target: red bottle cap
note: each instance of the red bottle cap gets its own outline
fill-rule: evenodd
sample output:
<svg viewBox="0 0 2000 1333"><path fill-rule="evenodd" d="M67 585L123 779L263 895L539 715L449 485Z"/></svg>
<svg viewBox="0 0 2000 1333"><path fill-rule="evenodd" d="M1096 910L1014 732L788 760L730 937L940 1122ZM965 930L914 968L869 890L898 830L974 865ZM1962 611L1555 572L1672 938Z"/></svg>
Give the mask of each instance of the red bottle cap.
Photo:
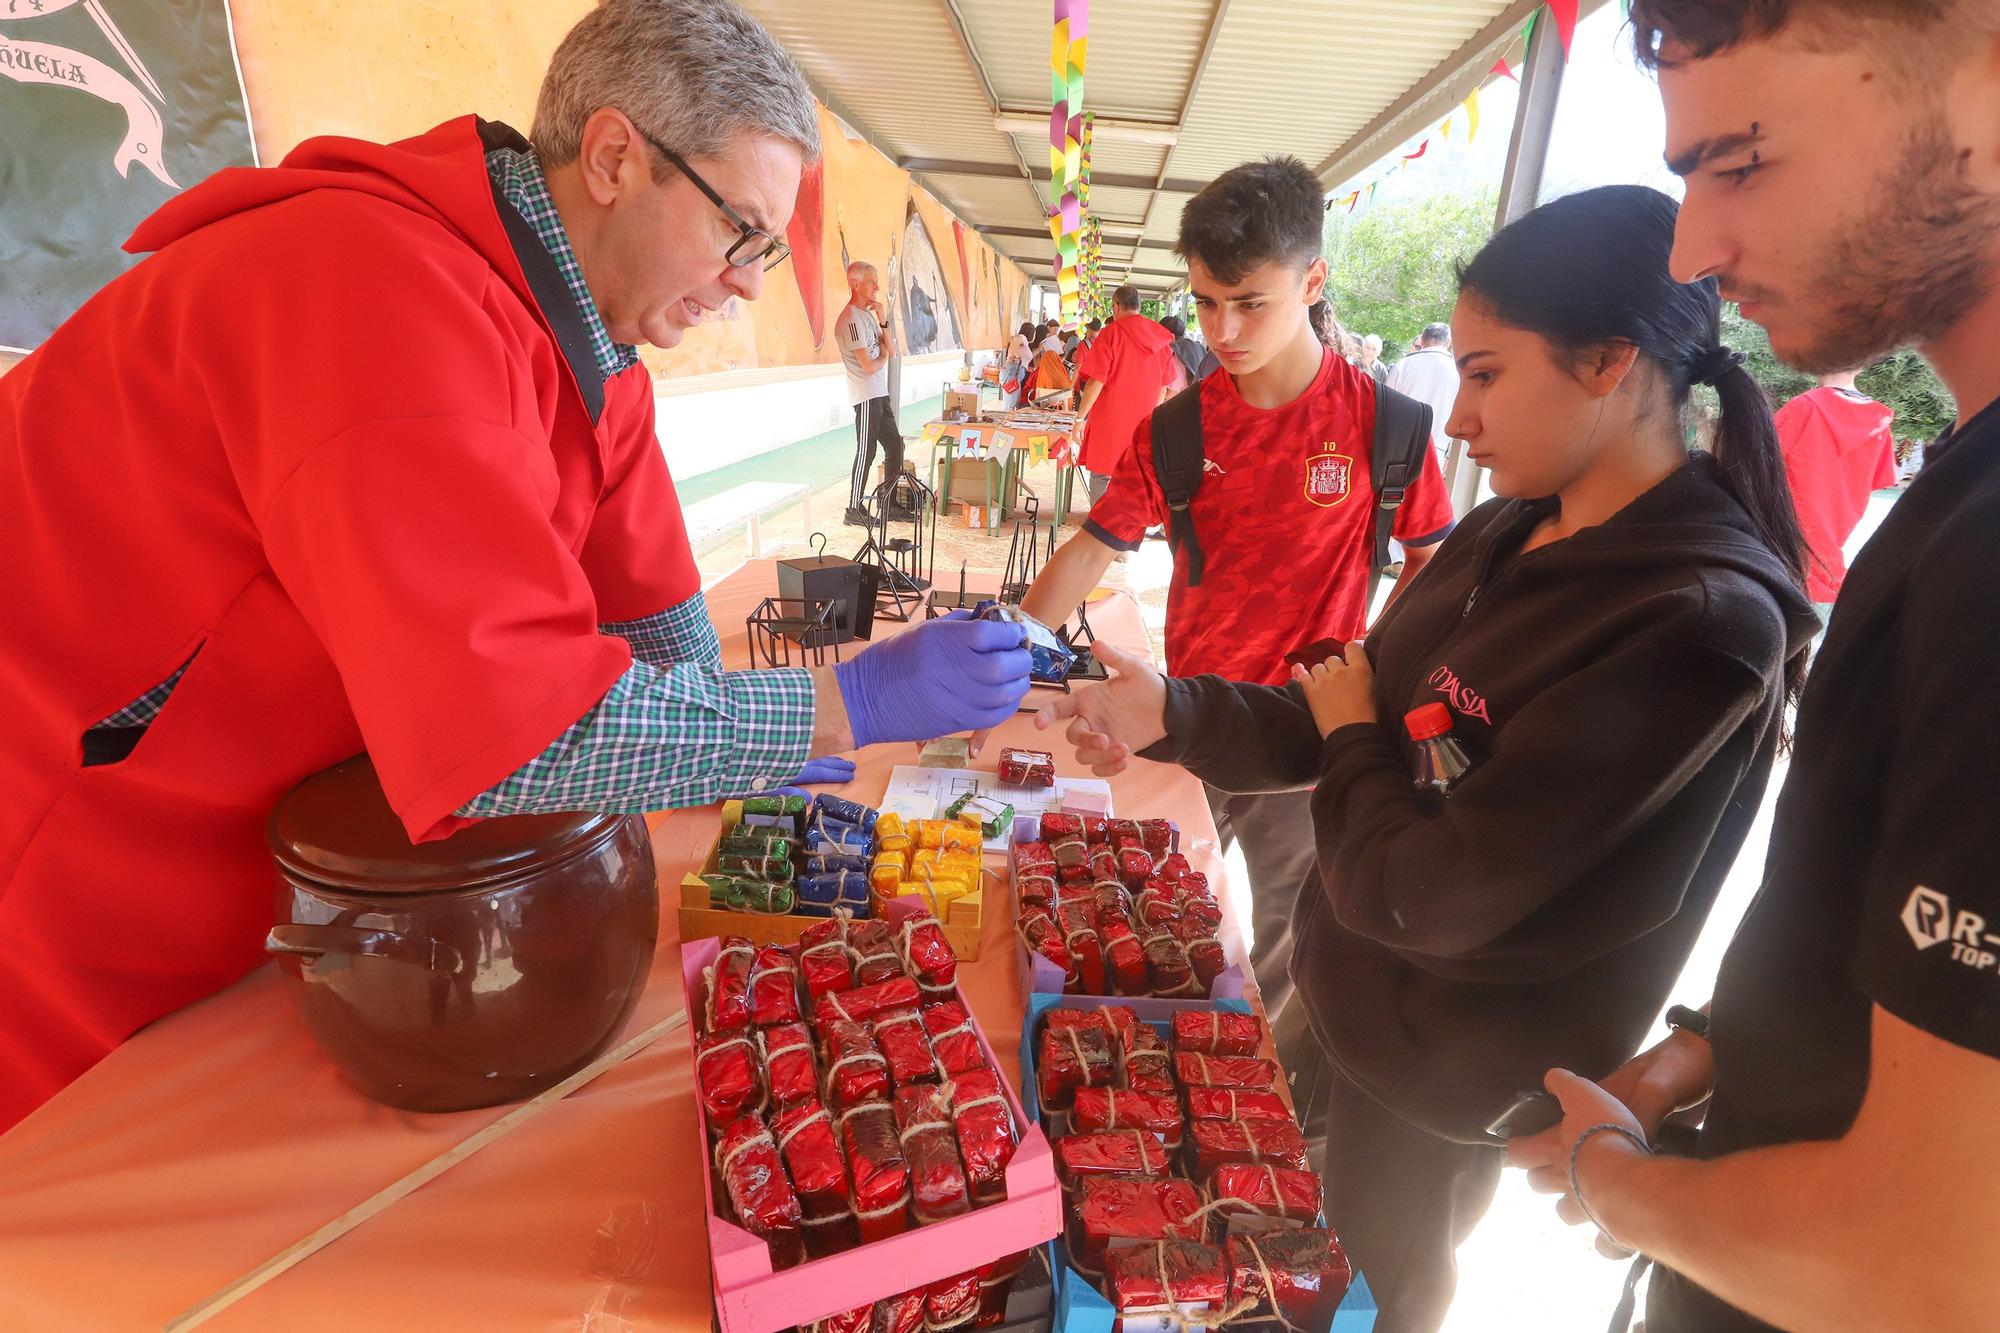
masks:
<svg viewBox="0 0 2000 1333"><path fill-rule="evenodd" d="M1449 733L1454 725L1451 711L1443 703L1433 702L1421 706L1407 713L1404 720L1409 736L1417 742L1435 738Z"/></svg>

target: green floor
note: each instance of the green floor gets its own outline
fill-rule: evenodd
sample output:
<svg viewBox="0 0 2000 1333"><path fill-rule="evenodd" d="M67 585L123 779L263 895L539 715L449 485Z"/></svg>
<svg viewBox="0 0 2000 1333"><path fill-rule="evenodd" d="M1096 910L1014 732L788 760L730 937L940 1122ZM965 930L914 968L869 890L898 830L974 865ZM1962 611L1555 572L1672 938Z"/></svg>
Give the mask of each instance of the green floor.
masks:
<svg viewBox="0 0 2000 1333"><path fill-rule="evenodd" d="M843 426L684 480L676 478L676 490L684 506L710 498L745 482L770 481L804 482L816 490L850 475L856 447L853 426ZM924 424L941 414L943 400L942 393L903 406L899 414L899 424L907 444L914 444Z"/></svg>

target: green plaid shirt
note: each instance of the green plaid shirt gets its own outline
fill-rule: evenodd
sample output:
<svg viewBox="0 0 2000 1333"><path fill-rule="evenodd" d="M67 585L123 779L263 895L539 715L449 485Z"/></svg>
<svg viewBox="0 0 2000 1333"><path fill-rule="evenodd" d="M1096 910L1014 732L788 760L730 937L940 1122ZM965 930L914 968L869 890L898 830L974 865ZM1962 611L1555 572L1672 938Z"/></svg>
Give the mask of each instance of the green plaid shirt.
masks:
<svg viewBox="0 0 2000 1333"><path fill-rule="evenodd" d="M815 705L811 675L801 669L724 672L719 642L700 594L643 620L601 625L601 632L627 639L635 660L603 699L538 755L456 812L468 818L584 809L636 813L708 803L785 784L798 774L809 754ZM635 350L612 341L586 287L534 156L502 148L486 155L489 172L505 197L528 221L559 266L583 317L599 370L608 377L637 363ZM138 700L97 723L97 727L146 726L158 715L190 662Z"/></svg>

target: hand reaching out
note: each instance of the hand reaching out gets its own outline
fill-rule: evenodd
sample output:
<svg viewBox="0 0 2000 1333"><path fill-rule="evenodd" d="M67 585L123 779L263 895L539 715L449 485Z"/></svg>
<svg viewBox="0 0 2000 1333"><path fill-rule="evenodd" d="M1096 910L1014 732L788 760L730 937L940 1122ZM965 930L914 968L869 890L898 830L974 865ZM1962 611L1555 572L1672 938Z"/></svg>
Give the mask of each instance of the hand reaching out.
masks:
<svg viewBox="0 0 2000 1333"><path fill-rule="evenodd" d="M1147 660L1099 640L1092 650L1113 674L1106 682L1078 689L1044 706L1036 715L1036 728L1045 730L1067 719L1066 738L1076 747L1077 757L1099 777L1112 777L1126 770L1133 753L1165 738L1165 679Z"/></svg>
<svg viewBox="0 0 2000 1333"><path fill-rule="evenodd" d="M1311 668L1294 664L1293 679L1301 683L1320 735L1324 738L1340 727L1356 723L1376 721L1376 712L1373 697L1373 670L1364 643L1358 640L1346 645L1344 660L1336 655Z"/></svg>

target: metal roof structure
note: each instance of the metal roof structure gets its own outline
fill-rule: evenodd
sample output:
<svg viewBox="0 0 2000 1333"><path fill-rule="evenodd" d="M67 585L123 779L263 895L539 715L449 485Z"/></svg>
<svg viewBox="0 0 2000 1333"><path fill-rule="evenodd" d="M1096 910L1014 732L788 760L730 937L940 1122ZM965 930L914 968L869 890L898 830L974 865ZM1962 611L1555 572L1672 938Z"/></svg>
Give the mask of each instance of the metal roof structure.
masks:
<svg viewBox="0 0 2000 1333"><path fill-rule="evenodd" d="M1541 0L1091 0L1084 108L1095 115L1090 203L1102 223L1102 279L1164 292L1185 276L1172 251L1181 208L1209 179L1240 162L1272 154L1294 154L1313 166L1330 191L1445 114L1488 74L1497 58L1521 61L1521 32ZM823 103L1037 280L1051 280L1054 249L1047 228L1051 13L1044 0L871 0L843 7L820 0L744 0L796 58Z"/></svg>

